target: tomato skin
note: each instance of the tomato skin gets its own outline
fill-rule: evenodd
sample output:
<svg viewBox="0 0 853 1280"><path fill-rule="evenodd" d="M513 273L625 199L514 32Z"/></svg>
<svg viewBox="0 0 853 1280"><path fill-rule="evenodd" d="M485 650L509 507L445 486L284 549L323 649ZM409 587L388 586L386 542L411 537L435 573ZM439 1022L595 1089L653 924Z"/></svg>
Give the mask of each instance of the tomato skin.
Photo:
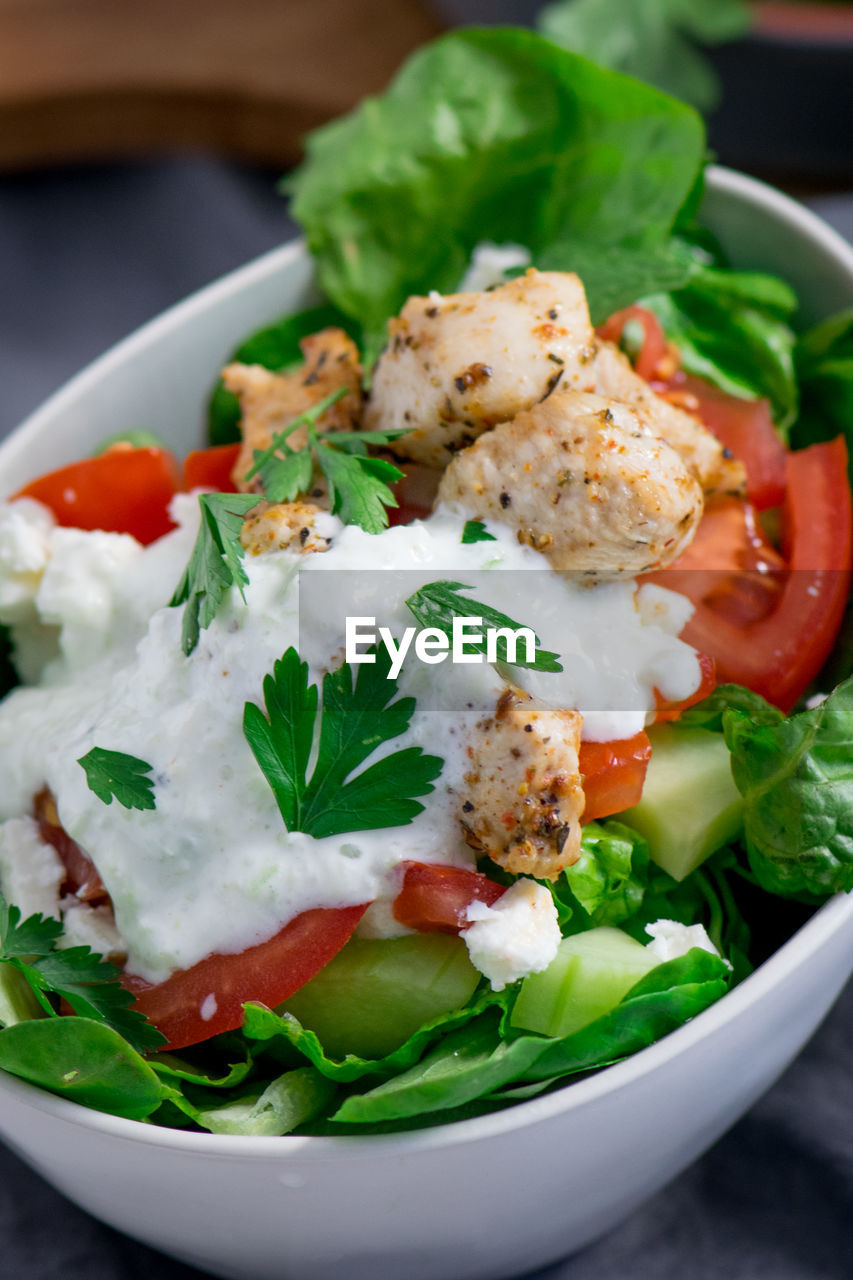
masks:
<svg viewBox="0 0 853 1280"><path fill-rule="evenodd" d="M238 492L232 476L241 447L240 443L216 446L191 452L184 461L183 488L188 491L198 488L208 489L223 492Z"/></svg>
<svg viewBox="0 0 853 1280"><path fill-rule="evenodd" d="M484 875L453 866L429 864L410 861L402 863L404 871L402 886L393 904L393 914L399 923L422 932L440 932L457 934L467 926L466 909L474 901L483 902L490 906L502 896L506 886L497 884Z"/></svg>
<svg viewBox="0 0 853 1280"><path fill-rule="evenodd" d="M338 953L351 936L369 904L351 907L314 909L301 913L270 939L235 955L214 953L187 969L178 971L160 984L151 984L134 975L124 974L122 984L136 996L136 1006L168 1039L162 1049L177 1049L198 1043L223 1032L236 1029L243 1023L243 1003L253 1001L273 1007L288 999ZM204 1019L201 1014L202 1004L212 994L216 1005L211 1017Z"/></svg>
<svg viewBox="0 0 853 1280"><path fill-rule="evenodd" d="M110 903L109 895L94 864L86 853L68 834L59 822L54 798L46 787L34 799L34 816L42 839L54 848L66 871L65 892L73 894L83 902L93 906Z"/></svg>
<svg viewBox="0 0 853 1280"><path fill-rule="evenodd" d="M621 812L639 802L651 753L651 744L646 733L642 731L631 738L600 743L581 741L579 755L579 769L582 776L585 805L582 821L584 823Z"/></svg>
<svg viewBox="0 0 853 1280"><path fill-rule="evenodd" d="M598 336L619 345L626 324L630 321L634 321L642 325L645 336L643 345L633 365L638 375L648 381L660 376L669 352L665 336L659 321L652 311L638 305L631 305L612 314L603 325L597 329Z"/></svg>
<svg viewBox="0 0 853 1280"><path fill-rule="evenodd" d="M666 397L697 416L733 455L744 463L747 476L747 498L757 511L762 511L782 504L785 497L787 451L773 424L769 400L748 400L730 395L701 378L679 371L667 384Z"/></svg>
<svg viewBox="0 0 853 1280"><path fill-rule="evenodd" d="M741 575L736 570L724 575L718 600L703 593L696 603L696 611L681 635L690 645L716 658L718 679L746 685L787 714L827 660L842 620L849 591L853 553L853 516L847 472L847 448L841 437L787 455L786 464L787 499L783 510L784 545L789 557L786 574L775 582L773 604L748 623L731 613ZM693 598L688 574L686 584L673 577L668 584ZM681 561L656 576L662 584ZM722 588L734 583L735 596Z"/></svg>
<svg viewBox="0 0 853 1280"><path fill-rule="evenodd" d="M667 701L655 688L655 695L657 707L655 719L656 723L673 721L679 719L683 711L708 697L716 687L717 683L715 660L710 656L699 652L698 656L700 668L700 682L695 691L686 698L678 702Z"/></svg>
<svg viewBox="0 0 853 1280"><path fill-rule="evenodd" d="M14 496L33 498L49 508L60 526L129 534L145 545L150 544L175 527L169 516L169 504L180 487L180 473L176 459L169 451L155 448L137 448L117 446L98 456L82 460L41 476L27 485Z"/></svg>

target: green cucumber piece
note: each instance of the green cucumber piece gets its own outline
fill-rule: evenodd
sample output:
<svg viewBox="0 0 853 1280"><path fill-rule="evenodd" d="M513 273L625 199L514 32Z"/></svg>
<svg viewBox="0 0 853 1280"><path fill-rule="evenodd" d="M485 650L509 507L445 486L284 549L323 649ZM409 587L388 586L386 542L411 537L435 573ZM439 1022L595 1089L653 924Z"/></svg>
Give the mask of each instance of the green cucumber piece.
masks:
<svg viewBox="0 0 853 1280"><path fill-rule="evenodd" d="M743 801L732 778L730 753L721 734L700 728L660 725L649 730L652 752L640 802L619 817L649 841L651 858L676 880L682 880L718 849L738 837L743 827Z"/></svg>
<svg viewBox="0 0 853 1280"><path fill-rule="evenodd" d="M640 943L615 927L603 926L562 939L557 955L547 969L524 979L511 1016L512 1026L559 1038L572 1034L613 1009L636 983L659 963L658 959Z"/></svg>
<svg viewBox="0 0 853 1280"><path fill-rule="evenodd" d="M29 984L23 974L13 966L5 963L0 963L0 1025L7 1027L36 1018L44 1017L45 1013L35 996Z"/></svg>
<svg viewBox="0 0 853 1280"><path fill-rule="evenodd" d="M117 432L101 441L92 453L92 457L98 457L117 445L127 445L133 448L150 448L163 449L167 447L162 440L152 433L144 429L131 429L124 431Z"/></svg>
<svg viewBox="0 0 853 1280"><path fill-rule="evenodd" d="M315 1032L328 1055L339 1058L350 1054L369 1059L383 1057L403 1044L420 1026L461 1006L471 998L481 978L469 960L466 947L458 937L435 933L410 935L392 939L352 939L338 955L278 1010L293 1014L303 1026Z"/></svg>
<svg viewBox="0 0 853 1280"><path fill-rule="evenodd" d="M613 1009L635 984L660 962L646 947L618 929L605 924L562 940L556 956L542 973L534 973L524 979L512 1013L512 1025L548 1036L569 1036Z"/></svg>

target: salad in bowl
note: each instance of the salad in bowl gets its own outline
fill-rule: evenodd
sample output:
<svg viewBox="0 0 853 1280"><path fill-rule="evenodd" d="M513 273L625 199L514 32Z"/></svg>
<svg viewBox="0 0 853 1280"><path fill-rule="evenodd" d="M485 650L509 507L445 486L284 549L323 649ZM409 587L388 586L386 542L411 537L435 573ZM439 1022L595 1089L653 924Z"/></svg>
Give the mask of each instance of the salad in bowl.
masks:
<svg viewBox="0 0 853 1280"><path fill-rule="evenodd" d="M24 1080L111 1115L191 1132L266 1137L374 1136L503 1112L644 1049L720 1001L828 897L852 888L849 650L845 627L852 539L844 371L852 321L843 313L795 335L797 296L777 275L732 268L701 216L704 134L691 109L522 31L456 32L417 54L383 97L314 135L291 185L320 294L243 340L224 365L208 406L208 441L179 459L166 433L123 432L53 470L20 476L0 513L0 603L7 691L0 707L0 1067Z"/></svg>

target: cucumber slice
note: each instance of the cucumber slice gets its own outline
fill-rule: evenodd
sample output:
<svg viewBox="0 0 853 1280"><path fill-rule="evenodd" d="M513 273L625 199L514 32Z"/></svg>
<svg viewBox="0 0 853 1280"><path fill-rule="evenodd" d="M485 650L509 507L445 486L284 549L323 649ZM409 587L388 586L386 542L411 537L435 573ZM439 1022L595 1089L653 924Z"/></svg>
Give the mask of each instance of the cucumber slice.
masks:
<svg viewBox="0 0 853 1280"><path fill-rule="evenodd" d="M721 734L698 728L661 725L649 730L652 753L640 802L619 817L648 840L653 860L676 880L682 880L719 848L736 838L742 830L743 801L732 778L729 751Z"/></svg>
<svg viewBox="0 0 853 1280"><path fill-rule="evenodd" d="M8 1026L46 1016L24 976L12 966L5 963L0 963L0 1025Z"/></svg>
<svg viewBox="0 0 853 1280"><path fill-rule="evenodd" d="M616 928L602 926L561 940L556 957L544 972L525 977L511 1016L512 1026L557 1037L568 1036L613 1009L636 983L659 963L658 959L640 943Z"/></svg>
<svg viewBox="0 0 853 1280"><path fill-rule="evenodd" d="M391 939L352 939L345 948L278 1011L292 1013L303 1025L316 1033L329 1056L342 1057L349 1053L371 1059L385 1056L403 1044L420 1026L465 1004L473 994L481 977L469 960L465 945L458 937L436 933L420 934Z"/></svg>

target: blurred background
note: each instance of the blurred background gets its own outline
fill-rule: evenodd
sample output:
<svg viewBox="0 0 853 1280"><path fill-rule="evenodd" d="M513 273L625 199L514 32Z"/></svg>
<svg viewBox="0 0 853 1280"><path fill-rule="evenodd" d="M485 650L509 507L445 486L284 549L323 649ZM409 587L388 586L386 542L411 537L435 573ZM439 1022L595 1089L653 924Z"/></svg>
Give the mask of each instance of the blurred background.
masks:
<svg viewBox="0 0 853 1280"><path fill-rule="evenodd" d="M709 119L711 145L720 160L773 181L809 201L850 237L853 233L853 4L732 0L561 0L546 5L530 0L240 0L149 0L142 6L119 0L0 0L0 435L9 430L73 372L163 307L295 233L275 180L298 160L305 131L345 110L366 93L379 91L411 50L451 25L521 22L574 49L648 80L695 103Z"/></svg>
<svg viewBox="0 0 853 1280"><path fill-rule="evenodd" d="M720 160L777 183L810 204L853 240L853 4L728 0L563 0L543 6L531 0L239 0L0 0L0 437L87 362L170 303L295 234L276 180L299 159L303 133L346 109L364 94L381 90L408 52L451 25L510 22L533 25L568 47L645 78L695 103L709 119L711 145ZM708 1156L607 1239L547 1274L553 1280L719 1280L841 1280L849 1276L849 1221L853 1187L853 1138L843 1124L848 1114L853 991L848 991L822 1031L778 1086ZM6 1152L0 1152L0 1275L21 1280L190 1280L198 1274L116 1235L68 1205Z"/></svg>

